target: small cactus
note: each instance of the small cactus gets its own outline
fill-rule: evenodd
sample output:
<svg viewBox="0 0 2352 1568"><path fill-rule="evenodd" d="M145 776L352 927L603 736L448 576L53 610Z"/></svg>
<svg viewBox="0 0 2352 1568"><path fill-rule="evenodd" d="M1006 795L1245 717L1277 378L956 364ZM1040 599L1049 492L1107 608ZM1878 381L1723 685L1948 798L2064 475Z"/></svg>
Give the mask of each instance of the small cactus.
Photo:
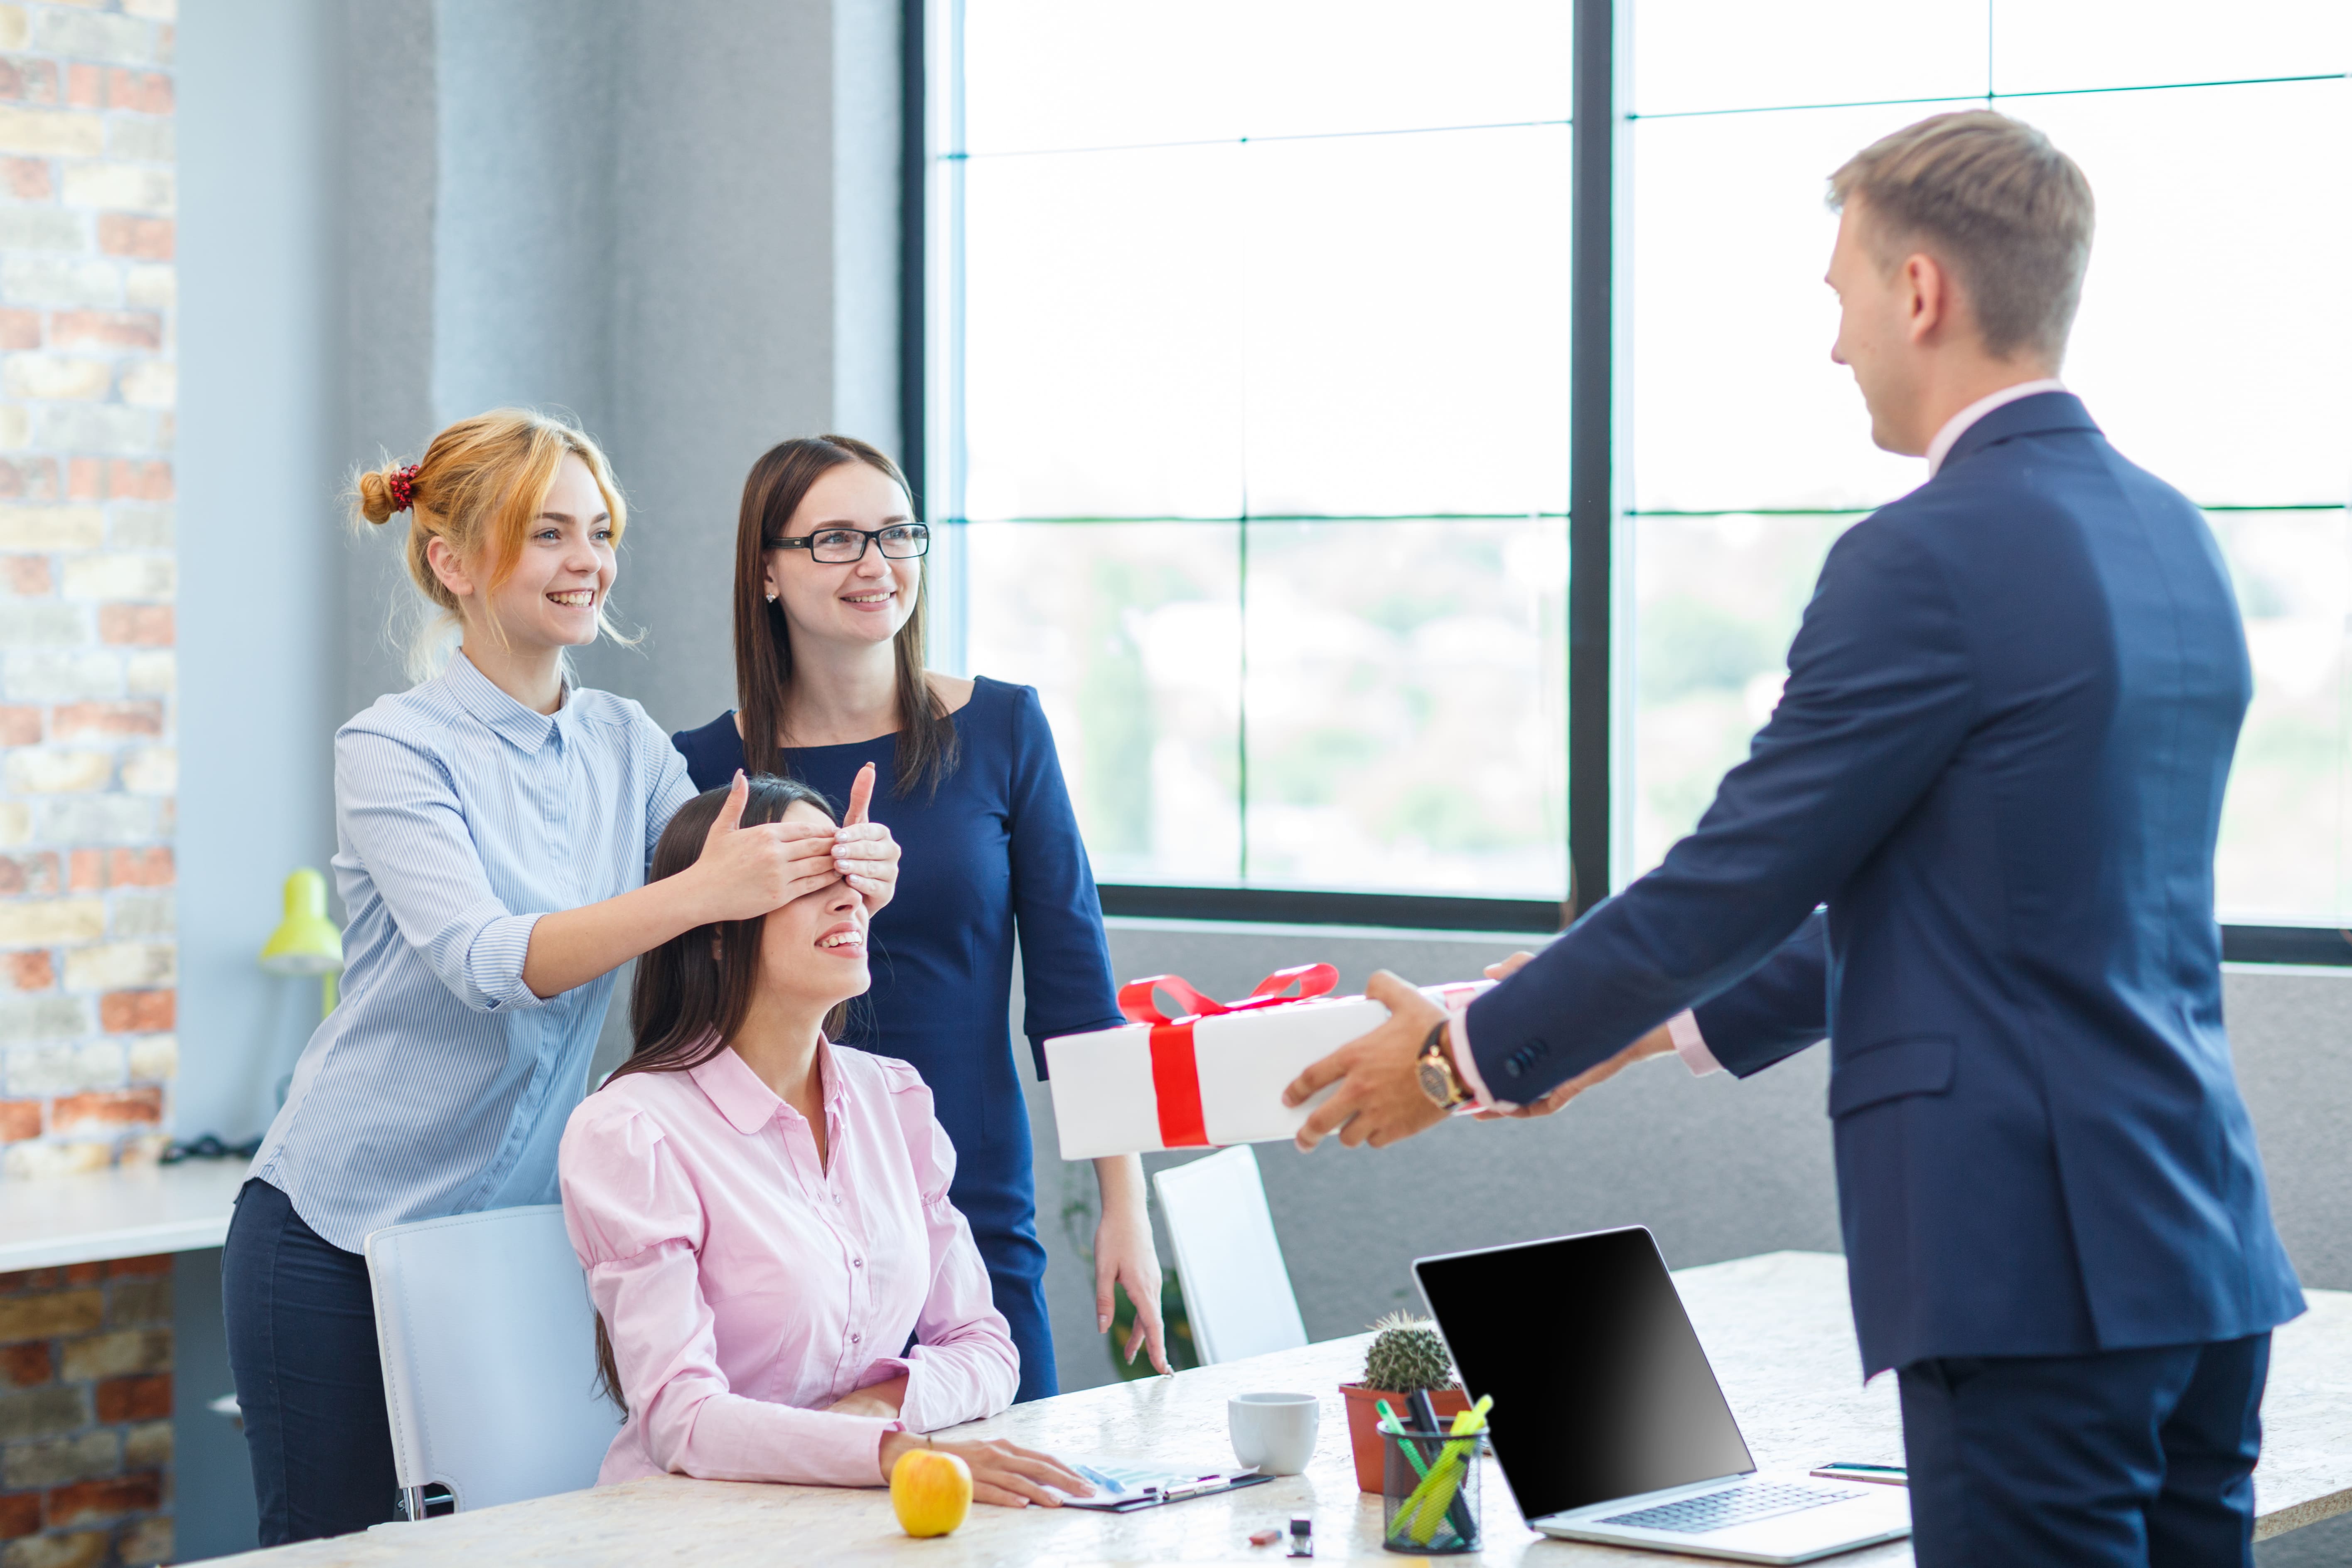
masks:
<svg viewBox="0 0 2352 1568"><path fill-rule="evenodd" d="M1369 1348L1362 1383L1366 1387L1389 1393L1406 1394L1423 1390L1439 1391L1456 1385L1450 1358L1433 1323L1404 1312L1392 1312L1372 1325L1376 1335Z"/></svg>

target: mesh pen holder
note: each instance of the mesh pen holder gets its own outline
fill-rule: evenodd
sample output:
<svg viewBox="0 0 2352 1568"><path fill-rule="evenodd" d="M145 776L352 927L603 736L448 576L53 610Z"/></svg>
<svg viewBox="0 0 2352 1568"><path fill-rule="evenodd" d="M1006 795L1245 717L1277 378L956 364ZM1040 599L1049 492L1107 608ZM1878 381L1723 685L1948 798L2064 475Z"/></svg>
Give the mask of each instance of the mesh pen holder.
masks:
<svg viewBox="0 0 2352 1568"><path fill-rule="evenodd" d="M1481 1546L1479 1436L1450 1436L1383 1433L1383 1545L1389 1550L1415 1556L1473 1552Z"/></svg>

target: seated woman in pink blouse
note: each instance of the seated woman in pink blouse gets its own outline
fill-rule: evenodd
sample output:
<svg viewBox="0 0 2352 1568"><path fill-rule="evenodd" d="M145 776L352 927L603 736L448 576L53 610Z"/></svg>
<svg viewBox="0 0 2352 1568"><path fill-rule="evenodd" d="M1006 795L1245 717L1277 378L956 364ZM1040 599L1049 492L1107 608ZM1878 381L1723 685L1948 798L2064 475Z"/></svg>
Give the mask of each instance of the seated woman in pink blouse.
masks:
<svg viewBox="0 0 2352 1568"><path fill-rule="evenodd" d="M829 1044L848 1000L869 988L863 898L839 881L757 919L703 926L664 943L640 959L633 997L634 1055L571 1115L558 1158L566 1222L599 1315L599 1363L625 1419L601 1468L600 1484L667 1471L709 1479L864 1486L881 1484L903 1450L934 1446L969 1463L977 1500L1019 1507L1090 1489L1052 1457L1001 1442L934 1443L919 1435L1001 1412L1013 1398L1019 1360L965 1219L946 1198L955 1158L922 1080L905 1063ZM680 809L656 845L654 879L693 865L708 835L734 824L833 825L821 796L793 782L737 776L731 790L709 792Z"/></svg>

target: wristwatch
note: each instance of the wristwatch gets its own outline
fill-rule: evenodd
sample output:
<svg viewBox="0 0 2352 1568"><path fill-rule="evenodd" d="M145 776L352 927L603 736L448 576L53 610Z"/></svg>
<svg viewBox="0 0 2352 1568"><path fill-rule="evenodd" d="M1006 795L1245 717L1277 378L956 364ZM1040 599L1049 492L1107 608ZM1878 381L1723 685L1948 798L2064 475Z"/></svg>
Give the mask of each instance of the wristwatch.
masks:
<svg viewBox="0 0 2352 1568"><path fill-rule="evenodd" d="M1450 1019L1441 1018L1429 1033L1417 1060L1417 1071L1420 1088L1432 1102L1441 1109L1449 1110L1470 1100L1473 1097L1461 1081L1445 1050L1444 1038Z"/></svg>

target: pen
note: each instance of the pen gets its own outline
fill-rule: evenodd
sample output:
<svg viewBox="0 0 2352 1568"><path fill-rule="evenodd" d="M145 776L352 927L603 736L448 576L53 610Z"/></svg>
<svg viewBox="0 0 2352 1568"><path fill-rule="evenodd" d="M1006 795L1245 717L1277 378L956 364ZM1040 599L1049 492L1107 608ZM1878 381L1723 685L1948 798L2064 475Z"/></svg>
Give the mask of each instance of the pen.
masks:
<svg viewBox="0 0 2352 1568"><path fill-rule="evenodd" d="M1155 1483L1139 1488L1138 1496L1156 1497L1163 1500L1171 1500L1193 1495L1225 1483L1228 1478L1221 1472L1212 1472L1188 1481L1171 1483L1164 1486Z"/></svg>
<svg viewBox="0 0 2352 1568"><path fill-rule="evenodd" d="M1899 1487L1907 1485L1907 1470L1902 1467L1851 1462L1834 1462L1811 1469L1809 1474L1818 1478Z"/></svg>
<svg viewBox="0 0 2352 1568"><path fill-rule="evenodd" d="M1445 1518L1454 1527L1458 1536L1467 1538L1473 1531L1473 1523L1468 1511L1468 1499L1461 1490L1462 1471L1476 1462L1477 1445L1475 1441L1465 1449L1460 1444L1449 1444L1445 1452L1454 1464L1445 1488L1453 1494L1445 1500ZM1483 1432L1493 1398L1487 1394L1470 1409L1455 1417L1450 1429L1454 1435Z"/></svg>
<svg viewBox="0 0 2352 1568"><path fill-rule="evenodd" d="M1465 1455L1461 1445L1448 1444L1446 1452L1454 1461L1455 1472L1450 1483L1454 1494L1447 1502L1446 1517L1453 1522L1458 1535L1466 1539L1473 1530L1468 1511L1468 1500L1460 1490L1461 1470L1476 1462L1477 1445L1474 1442ZM1481 1396L1470 1410L1456 1416L1452 1425L1451 1433L1477 1435L1484 1432L1493 1403L1492 1394Z"/></svg>
<svg viewBox="0 0 2352 1568"><path fill-rule="evenodd" d="M1376 1410L1381 1418L1381 1429L1392 1435L1403 1436L1406 1428L1385 1399L1376 1401ZM1408 1442L1399 1445L1418 1478L1425 1480L1428 1471L1415 1445Z"/></svg>

